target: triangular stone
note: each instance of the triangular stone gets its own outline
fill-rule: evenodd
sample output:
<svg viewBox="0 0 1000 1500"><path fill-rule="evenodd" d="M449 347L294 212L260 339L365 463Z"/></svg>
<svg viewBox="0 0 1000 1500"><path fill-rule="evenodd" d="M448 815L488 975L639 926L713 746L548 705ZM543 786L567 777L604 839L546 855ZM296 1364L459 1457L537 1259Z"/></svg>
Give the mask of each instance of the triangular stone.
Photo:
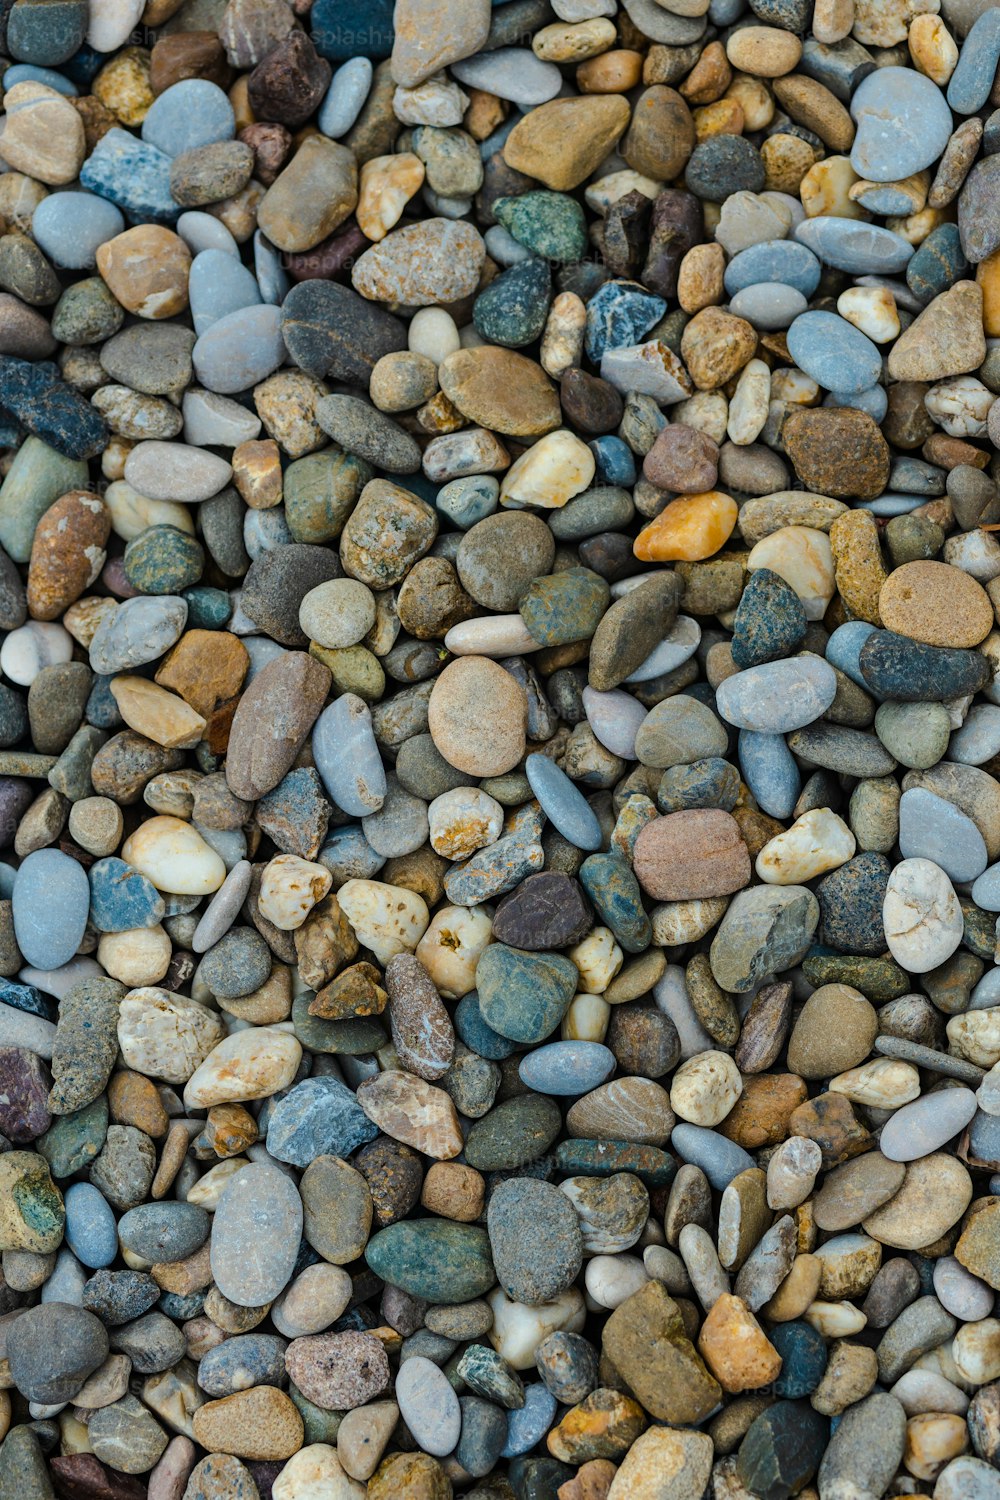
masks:
<svg viewBox="0 0 1000 1500"><path fill-rule="evenodd" d="M934 381L977 370L987 354L983 324L983 293L978 283L963 279L935 298L900 336L891 350L888 360L889 375L896 380Z"/></svg>

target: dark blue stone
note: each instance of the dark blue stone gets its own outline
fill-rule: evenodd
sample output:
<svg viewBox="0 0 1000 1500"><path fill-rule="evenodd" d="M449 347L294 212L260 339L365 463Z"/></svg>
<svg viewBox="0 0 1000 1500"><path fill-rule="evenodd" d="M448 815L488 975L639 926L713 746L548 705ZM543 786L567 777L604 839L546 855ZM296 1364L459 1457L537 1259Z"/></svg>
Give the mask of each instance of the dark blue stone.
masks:
<svg viewBox="0 0 1000 1500"><path fill-rule="evenodd" d="M667 305L664 299L651 293L638 282L626 280L606 281L587 304L587 318L585 336L585 349L588 359L596 366L607 349L633 346L641 342L644 335L665 313Z"/></svg>
<svg viewBox="0 0 1000 1500"><path fill-rule="evenodd" d="M108 54L101 53L85 43L70 59L61 65L60 70L85 93L90 92L89 86L96 75L108 60Z"/></svg>
<svg viewBox="0 0 1000 1500"><path fill-rule="evenodd" d="M103 729L116 730L122 728L124 724L117 702L110 691L111 675L96 674L85 708L85 719L90 725Z"/></svg>
<svg viewBox="0 0 1000 1500"><path fill-rule="evenodd" d="M374 60L388 58L392 50L394 38L393 22L394 0L370 0L362 7L354 0L317 0L310 12L312 41L318 53L329 61L345 61L359 55L366 56Z"/></svg>
<svg viewBox="0 0 1000 1500"><path fill-rule="evenodd" d="M609 434L592 440L587 444L595 458L595 482L609 485L630 487L636 483L637 473L634 455L624 440L617 436Z"/></svg>
<svg viewBox="0 0 1000 1500"><path fill-rule="evenodd" d="M753 572L740 600L733 623L732 655L735 666L743 669L791 655L797 650L806 634L807 622L803 605L799 597L785 580L769 569L762 568Z"/></svg>
<svg viewBox="0 0 1000 1500"><path fill-rule="evenodd" d="M782 1368L774 1387L775 1395L791 1399L808 1396L813 1392L825 1373L828 1357L826 1342L821 1334L806 1322L797 1320L778 1324L769 1331L770 1340L782 1358Z"/></svg>
<svg viewBox="0 0 1000 1500"><path fill-rule="evenodd" d="M35 986L17 983L8 979L0 979L0 1003L25 1012L42 1017L52 1022L57 1021L57 1010L54 1002L44 995Z"/></svg>
<svg viewBox="0 0 1000 1500"><path fill-rule="evenodd" d="M789 1500L809 1483L817 1471L827 1445L829 1429L828 1421L804 1401L797 1402L782 1400L767 1408L753 1421L738 1451L736 1473L741 1484L761 1500Z"/></svg>
<svg viewBox="0 0 1000 1500"><path fill-rule="evenodd" d="M103 450L109 433L98 410L78 392L61 380L57 368L48 362L36 364L0 354L0 405L32 434L64 456L81 460L91 458Z"/></svg>
<svg viewBox="0 0 1000 1500"><path fill-rule="evenodd" d="M908 702L943 702L980 691L990 679L990 668L986 657L980 651L957 648L941 648L927 645L886 630L873 630L862 647L859 656L859 665L865 686L890 699Z"/></svg>
<svg viewBox="0 0 1000 1500"><path fill-rule="evenodd" d="M815 892L822 910L822 942L844 952L859 954L880 955L886 952L887 944L882 919L882 909L891 868L888 858L879 853L868 851L850 860L819 882Z"/></svg>

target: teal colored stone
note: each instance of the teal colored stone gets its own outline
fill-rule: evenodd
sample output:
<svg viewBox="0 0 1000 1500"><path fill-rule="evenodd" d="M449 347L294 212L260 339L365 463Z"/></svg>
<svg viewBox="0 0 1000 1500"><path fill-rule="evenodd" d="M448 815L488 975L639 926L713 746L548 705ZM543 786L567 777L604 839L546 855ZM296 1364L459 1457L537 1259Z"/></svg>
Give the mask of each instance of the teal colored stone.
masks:
<svg viewBox="0 0 1000 1500"><path fill-rule="evenodd" d="M827 1346L823 1335L806 1322L799 1319L779 1324L769 1332L769 1337L782 1359L782 1369L774 1387L775 1395L792 1399L810 1396L824 1375L828 1360Z"/></svg>
<svg viewBox="0 0 1000 1500"><path fill-rule="evenodd" d="M125 576L130 585L141 593L154 595L175 594L197 582L203 571L205 559L203 549L195 538L168 524L149 527L126 546L124 557Z"/></svg>
<svg viewBox="0 0 1000 1500"><path fill-rule="evenodd" d="M523 621L534 639L542 646L553 646L591 638L610 602L610 590L606 581L588 568L574 567L558 573L545 575L533 580L520 601L519 608Z"/></svg>
<svg viewBox="0 0 1000 1500"><path fill-rule="evenodd" d="M371 1269L385 1281L414 1296L436 1304L454 1305L480 1297L492 1289L496 1281L488 1236L485 1230L474 1226L436 1219L400 1221L375 1234L368 1244L364 1255Z"/></svg>
<svg viewBox="0 0 1000 1500"><path fill-rule="evenodd" d="M497 277L476 299L473 309L473 321L476 328L487 342L510 348L521 348L540 338L546 323L551 296L551 274L547 261L536 257L516 264Z"/></svg>
<svg viewBox="0 0 1000 1500"><path fill-rule="evenodd" d="M481 1057L488 1060L499 1061L511 1056L516 1049L516 1044L496 1032L483 1020L477 993L472 991L459 1001L453 1014L455 1029L464 1044Z"/></svg>
<svg viewBox="0 0 1000 1500"><path fill-rule="evenodd" d="M107 1097L102 1094L87 1106L72 1113L54 1118L52 1125L36 1142L36 1149L48 1162L54 1179L64 1179L84 1170L99 1154L105 1142L109 1119Z"/></svg>
<svg viewBox="0 0 1000 1500"><path fill-rule="evenodd" d="M648 1186L669 1186L677 1170L677 1163L668 1152L650 1145L594 1139L581 1138L562 1141L553 1153L558 1172L602 1177L608 1177L623 1172L635 1174Z"/></svg>
<svg viewBox="0 0 1000 1500"><path fill-rule="evenodd" d="M804 608L797 594L784 579L769 569L762 568L752 573L738 606L733 624L732 652L734 664L743 669L790 655L797 650L806 634L807 624Z"/></svg>
<svg viewBox="0 0 1000 1500"><path fill-rule="evenodd" d="M484 1398L495 1402L506 1409L518 1409L524 1406L525 1390L521 1378L502 1356L492 1349L480 1344L469 1344L461 1356L456 1372L471 1390Z"/></svg>
<svg viewBox="0 0 1000 1500"><path fill-rule="evenodd" d="M304 1048L314 1053L361 1055L373 1052L384 1046L387 1038L385 1030L376 1017L353 1017L343 1020L330 1020L309 1014L308 1007L311 996L305 992L296 997L292 1009L292 1020L294 1033Z"/></svg>
<svg viewBox="0 0 1000 1500"><path fill-rule="evenodd" d="M538 256L562 262L580 260L587 250L587 227L582 205L566 194L544 190L538 190L514 197L500 197L493 205L494 218L521 244Z"/></svg>
<svg viewBox="0 0 1000 1500"><path fill-rule="evenodd" d="M0 544L15 562L28 563L35 531L42 516L59 497L69 491L88 488L88 464L84 461L65 457L36 436L28 436L16 453L0 488Z"/></svg>
<svg viewBox="0 0 1000 1500"><path fill-rule="evenodd" d="M343 452L334 444L320 453L310 454L291 463L283 474L284 511L286 522L294 542L313 544L327 543L338 538L364 487L373 478L373 471L365 460Z"/></svg>
<svg viewBox="0 0 1000 1500"><path fill-rule="evenodd" d="M671 767L664 771L657 793L657 807L664 814L685 810L710 808L730 811L736 806L739 796L740 781L737 767L720 757L707 757L688 764Z"/></svg>
<svg viewBox="0 0 1000 1500"><path fill-rule="evenodd" d="M337 1434L345 1413L340 1411L326 1410L309 1401L293 1383L289 1383L288 1395L302 1417L304 1430L304 1442L308 1445L320 1443L331 1445L336 1444Z"/></svg>
<svg viewBox="0 0 1000 1500"><path fill-rule="evenodd" d="M996 943L995 929L996 925L996 914L983 911L967 898L961 898L960 903L962 909L964 925L963 944L976 956L992 962Z"/></svg>
<svg viewBox="0 0 1000 1500"><path fill-rule="evenodd" d="M913 294L926 304L968 273L969 265L962 250L959 230L957 224L947 223L938 226L925 238L913 255L906 268L906 282Z"/></svg>
<svg viewBox="0 0 1000 1500"><path fill-rule="evenodd" d="M201 586L183 590L182 596L188 606L187 629L197 629L218 630L224 628L228 622L232 613L232 600L226 590Z"/></svg>
<svg viewBox="0 0 1000 1500"><path fill-rule="evenodd" d="M652 941L652 926L644 907L638 881L626 860L612 853L593 853L585 860L579 871L579 878L601 921L610 928L619 944L627 953L643 952Z"/></svg>
<svg viewBox="0 0 1000 1500"><path fill-rule="evenodd" d="M576 991L579 972L571 960L559 954L530 952L495 943L485 949L477 965L476 982L483 1019L496 1031L514 1041L531 1044L542 1041L559 1026Z"/></svg>

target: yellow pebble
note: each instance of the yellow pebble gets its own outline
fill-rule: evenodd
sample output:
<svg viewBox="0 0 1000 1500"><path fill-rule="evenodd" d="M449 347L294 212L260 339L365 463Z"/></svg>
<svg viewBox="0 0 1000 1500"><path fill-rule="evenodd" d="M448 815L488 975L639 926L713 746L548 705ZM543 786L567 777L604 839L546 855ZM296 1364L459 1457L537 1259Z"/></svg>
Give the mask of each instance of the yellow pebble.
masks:
<svg viewBox="0 0 1000 1500"><path fill-rule="evenodd" d="M641 531L634 544L634 554L639 560L664 562L673 560L695 562L711 557L724 545L734 530L739 508L729 495L713 490L699 494L681 497L670 502L660 514Z"/></svg>
<svg viewBox="0 0 1000 1500"><path fill-rule="evenodd" d="M616 28L607 18L599 17L576 24L550 24L537 32L532 41L532 50L538 58L560 64L581 62L601 54L613 46L616 38Z"/></svg>
<svg viewBox="0 0 1000 1500"><path fill-rule="evenodd" d="M859 179L847 156L832 156L819 161L805 173L800 186L800 197L807 217L829 215L865 221L870 217L857 203L850 201L849 190Z"/></svg>
<svg viewBox="0 0 1000 1500"><path fill-rule="evenodd" d="M709 105L697 108L693 112L697 140L702 141L719 134L741 135L744 128L744 117L742 108L736 99L724 98Z"/></svg>
<svg viewBox="0 0 1000 1500"><path fill-rule="evenodd" d="M915 16L910 25L907 38L908 46L915 68L943 87L949 82L958 60L959 49L945 24L937 14L922 13Z"/></svg>
<svg viewBox="0 0 1000 1500"><path fill-rule="evenodd" d="M1000 251L995 251L976 267L976 281L980 285L983 295L983 319L984 331L987 337L1000 337Z"/></svg>

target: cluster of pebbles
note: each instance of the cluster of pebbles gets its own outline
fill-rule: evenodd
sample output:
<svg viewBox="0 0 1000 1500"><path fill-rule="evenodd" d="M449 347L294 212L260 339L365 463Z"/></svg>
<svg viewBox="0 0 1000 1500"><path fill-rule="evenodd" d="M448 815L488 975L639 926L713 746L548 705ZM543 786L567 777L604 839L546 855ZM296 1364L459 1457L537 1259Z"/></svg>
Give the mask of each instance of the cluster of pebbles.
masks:
<svg viewBox="0 0 1000 1500"><path fill-rule="evenodd" d="M1000 521L1000 6L985 0L329 0L4 0L0 163L0 1496L8 1500L761 1500L1000 1499Z"/></svg>

